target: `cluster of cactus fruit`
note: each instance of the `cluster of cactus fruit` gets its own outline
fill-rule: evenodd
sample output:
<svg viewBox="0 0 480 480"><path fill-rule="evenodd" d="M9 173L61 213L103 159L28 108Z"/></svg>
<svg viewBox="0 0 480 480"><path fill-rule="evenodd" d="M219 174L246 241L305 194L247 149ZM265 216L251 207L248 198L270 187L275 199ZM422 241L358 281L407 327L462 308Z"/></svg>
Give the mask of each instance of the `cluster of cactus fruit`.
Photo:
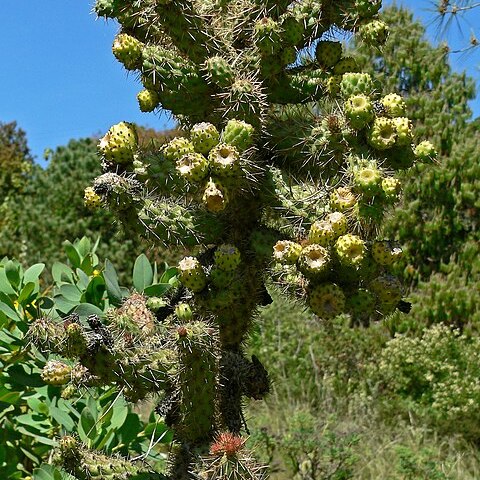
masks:
<svg viewBox="0 0 480 480"><path fill-rule="evenodd" d="M401 254L400 246L379 236L383 217L399 199L402 187L395 172L435 159L435 148L427 141L413 145L412 126L400 94L382 95L370 75L359 72L355 61L334 38L335 33L351 32L367 45L377 48L387 39L388 28L378 17L381 0L96 0L95 11L101 17L116 19L121 29L113 44L113 53L126 69L136 72L144 88L137 96L141 111L170 110L184 133L163 145L139 144L135 126L125 121L112 126L98 144L104 171L85 192L86 206L110 208L127 229L156 245L190 247L190 254L178 262L178 285L160 302L136 293L104 318L89 317L86 324L71 316L59 323L44 319L33 324L29 335L38 347L77 362L72 368L57 360L49 363L42 374L48 384L117 385L127 400L134 402L148 397L157 398L157 412L175 432L167 474L168 479L262 479L266 474L247 451L243 434L248 431L242 411L245 398L262 399L269 391L269 375L259 359L245 355L245 346L259 308L272 302L266 286L276 283L326 321L341 313L350 313L353 322L367 324L396 310L408 311L399 280L390 271ZM79 478L111 478L89 470L96 455L70 437L61 441L58 457L64 469ZM133 478L142 468L133 465L114 478ZM115 473L124 463L116 457L110 463Z"/></svg>

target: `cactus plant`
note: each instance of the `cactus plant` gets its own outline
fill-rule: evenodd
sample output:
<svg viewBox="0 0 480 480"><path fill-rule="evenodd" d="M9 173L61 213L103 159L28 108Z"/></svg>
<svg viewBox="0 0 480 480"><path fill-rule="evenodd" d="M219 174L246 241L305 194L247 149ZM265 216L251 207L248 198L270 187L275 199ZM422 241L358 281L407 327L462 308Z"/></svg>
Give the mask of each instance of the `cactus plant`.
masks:
<svg viewBox="0 0 480 480"><path fill-rule="evenodd" d="M138 141L133 124L123 121L112 127L99 144L104 173L95 180L89 198L96 194L129 230L156 245L196 247L178 264L176 284L163 307L153 313L139 296L126 301L105 318L90 315L82 330L86 348L72 353L50 340L52 349L77 361L76 383L116 385L129 401L139 401L154 393L160 397L156 410L175 433L167 475L170 479L262 479L266 470L254 462L241 437L248 430L242 410L245 398L262 399L269 391L269 375L259 359L246 357L245 348L258 309L271 301L267 288L270 276L283 285L325 322L346 311L364 323L392 312L402 300L401 283L390 272L389 250L375 243L384 214L399 189L393 171L407 166L403 160L433 154L433 149L413 149L410 122L404 115L401 97L380 97L371 76L358 70L354 57L342 57L342 45L330 39L333 31L341 30L371 38L378 33L361 25L374 25L381 1L327 0L280 1L262 0L150 0L136 2L97 1L97 15L117 19L122 29L114 44L114 55L129 69L136 70L152 102L141 96L143 109L159 106L172 112L184 133L156 152L147 152ZM59 449L59 461L71 473L91 471L71 460L96 458L93 454L76 445ZM146 164L159 166L169 180L161 186ZM316 43L315 56L306 52ZM134 475L123 469L125 478Z"/></svg>

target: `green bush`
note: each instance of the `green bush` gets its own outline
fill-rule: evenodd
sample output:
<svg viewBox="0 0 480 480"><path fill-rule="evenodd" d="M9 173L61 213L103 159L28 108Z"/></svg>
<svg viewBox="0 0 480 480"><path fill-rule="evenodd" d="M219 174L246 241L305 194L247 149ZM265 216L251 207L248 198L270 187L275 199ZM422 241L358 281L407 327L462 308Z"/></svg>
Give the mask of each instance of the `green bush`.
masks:
<svg viewBox="0 0 480 480"><path fill-rule="evenodd" d="M52 285L43 280L44 264L35 264L25 270L19 262L5 258L0 263L0 443L0 477L11 480L21 479L48 459L52 449L61 435L75 435L88 446L125 455L137 454L161 463L163 459L161 449L152 449L153 442L165 443L171 439L166 427L154 414L144 417L135 412L114 388L89 387L88 391L72 382L61 386L46 384L42 377L47 362L62 359L56 354L47 356L29 342L29 328L43 324L46 315L63 325L61 318L76 312L83 321L89 314L103 314L111 309L112 305L129 293L129 288L119 287L115 270L110 262L101 263L96 253L98 242L94 245L85 237L73 243L65 242L64 246L68 260L67 264L55 262L48 277L53 279ZM166 289L165 284L160 290L154 279L153 268L144 255L136 259L132 278L135 289L139 292L150 289L154 294ZM53 478L54 471L47 469L45 474L37 473L35 478ZM77 368L72 362L66 362L67 367Z"/></svg>
<svg viewBox="0 0 480 480"><path fill-rule="evenodd" d="M375 403L390 418L412 415L420 422L431 425L443 433L459 433L471 439L478 440L480 433L480 337L469 338L447 326L439 324L423 331L422 337L411 337L400 335L389 341L377 359L371 362L367 369L366 376L371 388L366 401Z"/></svg>

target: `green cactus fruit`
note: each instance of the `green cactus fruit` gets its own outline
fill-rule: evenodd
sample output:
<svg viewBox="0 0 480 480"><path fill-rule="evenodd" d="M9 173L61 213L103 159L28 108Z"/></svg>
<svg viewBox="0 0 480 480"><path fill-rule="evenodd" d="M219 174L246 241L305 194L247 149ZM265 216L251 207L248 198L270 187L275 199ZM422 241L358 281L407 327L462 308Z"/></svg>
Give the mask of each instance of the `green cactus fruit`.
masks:
<svg viewBox="0 0 480 480"><path fill-rule="evenodd" d="M60 438L58 443L61 455L67 458L77 457L79 453L79 444L73 436L69 436L65 435Z"/></svg>
<svg viewBox="0 0 480 480"><path fill-rule="evenodd" d="M195 153L188 153L183 155L180 159L176 161L176 169L179 174L186 180L191 183L197 183L203 180L207 176L208 172L208 163L206 158L202 154L194 152Z"/></svg>
<svg viewBox="0 0 480 480"><path fill-rule="evenodd" d="M162 147L162 152L167 160L174 162L181 159L185 154L193 153L195 152L194 145L187 138L181 137L176 137Z"/></svg>
<svg viewBox="0 0 480 480"><path fill-rule="evenodd" d="M224 210L228 204L229 198L227 190L217 181L214 181L211 177L205 187L202 198L202 202L207 210L213 213L218 213Z"/></svg>
<svg viewBox="0 0 480 480"><path fill-rule="evenodd" d="M330 206L332 210L338 210L339 212L343 212L353 207L357 204L357 199L356 195L352 192L350 188L346 187L339 187L332 192L330 196Z"/></svg>
<svg viewBox="0 0 480 480"><path fill-rule="evenodd" d="M256 45L262 54L267 55L271 55L280 49L281 43L281 30L278 23L271 18L265 17L255 23L254 28L254 37Z"/></svg>
<svg viewBox="0 0 480 480"><path fill-rule="evenodd" d="M371 253L374 260L377 264L384 266L391 266L401 258L403 253L401 247L395 242L387 240L381 241L375 241L371 248Z"/></svg>
<svg viewBox="0 0 480 480"><path fill-rule="evenodd" d="M193 126L190 131L190 139L194 146L195 151L202 154L207 155L213 147L215 147L219 142L220 135L217 129L213 124L206 122L201 122Z"/></svg>
<svg viewBox="0 0 480 480"><path fill-rule="evenodd" d="M387 177L382 180L382 189L384 194L385 200L389 203L395 203L399 200L402 189L401 181L399 179L392 177Z"/></svg>
<svg viewBox="0 0 480 480"><path fill-rule="evenodd" d="M311 244L302 249L297 264L299 270L306 276L310 278L317 278L325 274L329 271L331 260L330 255L328 250L320 245L315 244Z"/></svg>
<svg viewBox="0 0 480 480"><path fill-rule="evenodd" d="M65 400L69 400L71 399L78 394L78 389L75 385L71 384L67 384L62 390L61 394L61 398Z"/></svg>
<svg viewBox="0 0 480 480"><path fill-rule="evenodd" d="M415 157L421 162L426 163L434 161L437 157L437 152L434 146L431 142L427 141L422 141L415 147L414 152Z"/></svg>
<svg viewBox="0 0 480 480"><path fill-rule="evenodd" d="M362 73L348 72L343 74L342 79L340 83L340 90L343 97L346 98L350 97L354 95L370 95L374 89L373 82L371 76L367 73Z"/></svg>
<svg viewBox="0 0 480 480"><path fill-rule="evenodd" d="M396 117L391 120L395 126L397 137L397 145L402 146L408 145L412 143L412 124L410 120L406 117Z"/></svg>
<svg viewBox="0 0 480 480"><path fill-rule="evenodd" d="M335 76L339 75L343 75L349 72L358 72L359 68L356 60L352 57L344 57L339 60L336 64L333 69L333 73ZM358 93L364 93L363 91Z"/></svg>
<svg viewBox="0 0 480 480"><path fill-rule="evenodd" d="M232 271L238 268L241 262L241 256L240 252L236 246L229 244L222 244L215 250L214 255L214 262L216 266L222 270L227 271Z"/></svg>
<svg viewBox="0 0 480 480"><path fill-rule="evenodd" d="M282 19L281 23L281 27L283 31L282 35L282 39L285 44L292 46L297 46L302 40L305 29L304 22L292 16L287 16Z"/></svg>
<svg viewBox="0 0 480 480"><path fill-rule="evenodd" d="M374 294L367 289L361 288L351 294L347 296L346 303L346 307L347 311L351 314L354 319L364 319L370 317L374 313L376 304L376 298Z"/></svg>
<svg viewBox="0 0 480 480"><path fill-rule="evenodd" d="M235 279L236 275L234 270L230 270L228 271L220 268L215 265L210 271L209 276L209 280L212 285L218 289L222 289L226 288L232 284Z"/></svg>
<svg viewBox="0 0 480 480"><path fill-rule="evenodd" d="M125 330L137 334L141 333L146 334L150 334L154 332L155 328L155 317L147 305L147 299L144 295L137 293L133 293L124 301L120 308L108 312L107 317L110 321L110 322L121 330Z"/></svg>
<svg viewBox="0 0 480 480"><path fill-rule="evenodd" d="M346 234L339 237L336 242L334 248L335 252L340 263L345 266L350 266L357 267L363 262L366 256L366 251L367 251L365 243L359 236L351 234Z"/></svg>
<svg viewBox="0 0 480 480"><path fill-rule="evenodd" d="M378 20L373 20L367 23L360 26L358 32L363 42L367 45L377 47L381 46L385 44L387 40L389 32L389 27L385 22Z"/></svg>
<svg viewBox="0 0 480 480"><path fill-rule="evenodd" d="M193 313L191 308L189 304L185 303L179 303L175 308L175 314L177 318L183 322L190 322L193 318Z"/></svg>
<svg viewBox="0 0 480 480"><path fill-rule="evenodd" d="M380 100L381 104L385 110L385 111L389 117L401 117L405 116L406 112L406 104L402 97L396 93L392 93L385 96Z"/></svg>
<svg viewBox="0 0 480 480"><path fill-rule="evenodd" d="M316 286L309 292L308 299L308 303L313 312L319 317L326 320L332 319L345 312L345 295L340 287L332 283L325 283Z"/></svg>
<svg viewBox="0 0 480 480"><path fill-rule="evenodd" d="M53 321L45 317L34 320L31 324L26 337L36 345L42 352L63 353L63 347L65 340L65 330L62 324Z"/></svg>
<svg viewBox="0 0 480 480"><path fill-rule="evenodd" d="M281 240L277 241L273 248L273 256L274 260L280 263L284 264L291 265L296 263L299 257L302 250L302 246L295 242L287 240Z"/></svg>
<svg viewBox="0 0 480 480"><path fill-rule="evenodd" d="M368 165L360 166L354 169L353 174L353 178L355 189L361 193L366 196L372 196L377 194L381 192L382 173L374 163Z"/></svg>
<svg viewBox="0 0 480 480"><path fill-rule="evenodd" d="M326 90L329 95L329 96L334 97L338 96L340 92L340 84L342 79L342 75L330 75L325 85Z"/></svg>
<svg viewBox="0 0 480 480"><path fill-rule="evenodd" d="M82 326L78 323L73 322L65 326L65 356L71 358L78 357L84 354L87 350L88 345L87 338L83 330Z"/></svg>
<svg viewBox="0 0 480 480"><path fill-rule="evenodd" d="M207 286L207 277L200 262L194 257L189 256L182 259L178 265L178 278L183 285L196 293L201 291Z"/></svg>
<svg viewBox="0 0 480 480"><path fill-rule="evenodd" d="M309 229L308 238L309 242L314 244L318 244L326 248L335 239L335 235L333 227L331 223L326 220L321 220L313 223Z"/></svg>
<svg viewBox="0 0 480 480"><path fill-rule="evenodd" d="M334 235L334 239L336 239L340 236L346 234L348 226L346 216L340 212L335 211L326 215L325 220L329 222L332 227Z"/></svg>
<svg viewBox="0 0 480 480"><path fill-rule="evenodd" d="M99 17L114 18L116 11L116 6L117 0L96 0L94 7L95 12Z"/></svg>
<svg viewBox="0 0 480 480"><path fill-rule="evenodd" d="M254 141L254 128L252 125L240 120L231 119L227 123L222 133L222 142L235 147L240 152L242 152L251 146Z"/></svg>
<svg viewBox="0 0 480 480"><path fill-rule="evenodd" d="M345 115L352 127L357 130L360 130L372 121L374 117L373 106L371 100L365 95L359 94L348 97L344 105Z"/></svg>
<svg viewBox="0 0 480 480"><path fill-rule="evenodd" d="M369 288L376 296L380 304L396 306L402 297L403 291L400 280L395 276L388 274L384 274L370 281Z"/></svg>
<svg viewBox="0 0 480 480"><path fill-rule="evenodd" d="M232 145L224 143L219 143L209 152L208 159L211 172L214 176L225 177L231 177L240 176L242 172L240 165L240 156L238 150Z"/></svg>
<svg viewBox="0 0 480 480"><path fill-rule="evenodd" d="M382 5L382 0L356 0L354 8L360 18L369 18L377 14L380 9Z"/></svg>
<svg viewBox="0 0 480 480"><path fill-rule="evenodd" d="M152 297L148 297L146 300L146 304L147 308L153 312L156 312L163 308L167 306L166 302L163 298L159 297L153 296Z"/></svg>
<svg viewBox="0 0 480 480"><path fill-rule="evenodd" d="M152 112L159 105L160 99L156 91L148 89L142 89L137 95L137 99L139 107L142 112Z"/></svg>
<svg viewBox="0 0 480 480"><path fill-rule="evenodd" d="M121 33L116 36L112 47L112 51L117 60L121 62L127 70L134 70L140 68L142 65L142 52L143 44L135 38L125 33Z"/></svg>
<svg viewBox="0 0 480 480"><path fill-rule="evenodd" d="M376 117L367 134L367 141L374 149L381 150L385 150L393 147L397 140L397 128L392 119L381 117Z"/></svg>
<svg viewBox="0 0 480 480"><path fill-rule="evenodd" d="M86 208L93 211L98 209L101 205L101 197L97 194L95 192L93 188L91 187L86 187L84 193L84 204Z"/></svg>
<svg viewBox="0 0 480 480"><path fill-rule="evenodd" d="M127 122L120 122L110 128L104 137L100 141L98 145L99 150L106 160L116 163L123 164L131 162L138 145L138 138L136 129L134 124Z"/></svg>
<svg viewBox="0 0 480 480"><path fill-rule="evenodd" d="M204 67L207 73L209 80L213 83L223 88L227 87L233 83L235 74L233 69L229 62L222 57L218 56L214 56L209 58L205 61Z"/></svg>
<svg viewBox="0 0 480 480"><path fill-rule="evenodd" d="M315 57L319 65L324 68L330 68L335 66L340 60L343 52L341 42L326 40L322 40L317 43L315 51Z"/></svg>
<svg viewBox="0 0 480 480"><path fill-rule="evenodd" d="M60 361L54 360L49 360L45 365L42 370L41 375L42 380L46 383L50 385L63 385L69 382L71 378L71 367L64 363Z"/></svg>

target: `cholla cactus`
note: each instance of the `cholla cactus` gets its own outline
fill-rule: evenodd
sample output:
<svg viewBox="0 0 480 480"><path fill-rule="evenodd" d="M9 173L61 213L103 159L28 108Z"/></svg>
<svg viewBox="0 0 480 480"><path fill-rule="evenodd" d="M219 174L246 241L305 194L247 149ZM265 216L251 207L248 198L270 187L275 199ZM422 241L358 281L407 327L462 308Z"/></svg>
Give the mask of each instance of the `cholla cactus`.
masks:
<svg viewBox="0 0 480 480"><path fill-rule="evenodd" d="M132 402L153 393L162 395L157 409L176 436L168 474L171 479L261 479L265 473L247 453L241 435L247 430L242 412L244 397L261 399L269 392L269 374L257 358L247 359L243 351L258 308L271 302L265 285L271 277L325 321L345 312L364 323L394 311L402 300L402 286L389 270L398 256L393 244L377 237L386 209L398 199L401 187L395 172L434 155L434 148L424 142L417 148L412 144L411 129L401 97L394 92L382 98L369 74L359 72L354 58L345 55L341 43L332 38L332 32L346 31L359 34L367 44L381 45L389 28L377 20L381 0L142 0L96 0L97 15L118 20L121 30L114 42L113 53L127 70L135 70L144 87L137 98L143 112L161 108L172 112L184 133L162 147L139 145L134 125L124 121L112 126L98 146L105 174L96 179L88 196L99 195L98 203L111 209L128 229L157 245L197 247L198 256L188 256L178 263L179 286L154 316L140 295L109 314L106 325L93 316L82 334L85 347L73 353L66 332L45 322L31 333L42 344L77 360L82 367L72 370L72 381L78 384L116 384ZM56 332L58 342L44 338L49 329Z"/></svg>

